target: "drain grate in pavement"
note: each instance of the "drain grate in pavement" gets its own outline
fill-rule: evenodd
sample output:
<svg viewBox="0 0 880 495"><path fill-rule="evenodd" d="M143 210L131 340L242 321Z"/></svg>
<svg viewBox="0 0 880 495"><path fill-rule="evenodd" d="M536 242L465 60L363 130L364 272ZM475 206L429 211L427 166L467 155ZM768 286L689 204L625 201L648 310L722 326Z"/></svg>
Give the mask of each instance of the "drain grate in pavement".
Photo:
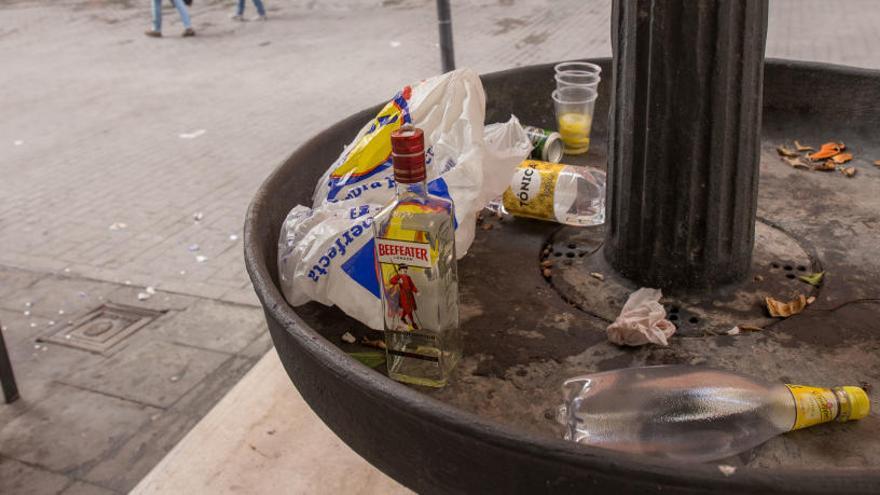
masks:
<svg viewBox="0 0 880 495"><path fill-rule="evenodd" d="M71 323L62 325L49 336L37 339L42 342L49 342L97 353L103 353L132 335L140 329L164 313L159 311L110 303L106 303L75 320Z"/></svg>

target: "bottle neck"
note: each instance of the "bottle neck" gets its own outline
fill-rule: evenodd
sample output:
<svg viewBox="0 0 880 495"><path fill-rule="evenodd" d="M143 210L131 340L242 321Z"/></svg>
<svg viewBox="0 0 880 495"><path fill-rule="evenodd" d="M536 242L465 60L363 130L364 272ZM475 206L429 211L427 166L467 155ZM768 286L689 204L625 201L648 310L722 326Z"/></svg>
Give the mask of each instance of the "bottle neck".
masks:
<svg viewBox="0 0 880 495"><path fill-rule="evenodd" d="M405 183L397 182L396 187L398 200L403 201L409 200L416 201L427 199L428 192L426 182L425 180L412 183Z"/></svg>
<svg viewBox="0 0 880 495"><path fill-rule="evenodd" d="M819 424L833 421L844 422L854 419L858 419L864 416L853 410L853 398L844 387L825 388L794 385L787 385L793 397L796 410L796 418L795 423L791 429L795 430Z"/></svg>

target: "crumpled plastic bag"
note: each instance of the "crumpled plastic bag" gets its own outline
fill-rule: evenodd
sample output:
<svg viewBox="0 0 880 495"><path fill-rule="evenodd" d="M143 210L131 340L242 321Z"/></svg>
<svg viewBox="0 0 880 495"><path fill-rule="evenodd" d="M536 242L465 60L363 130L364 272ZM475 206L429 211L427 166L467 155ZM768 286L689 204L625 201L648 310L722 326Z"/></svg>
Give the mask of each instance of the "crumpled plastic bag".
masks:
<svg viewBox="0 0 880 495"><path fill-rule="evenodd" d="M606 331L609 341L618 345L639 346L651 343L663 346L668 346L668 340L676 331L675 325L667 319L665 310L659 302L663 294L659 289L641 288L630 295L620 314L614 322L608 326Z"/></svg>
<svg viewBox="0 0 880 495"><path fill-rule="evenodd" d="M516 168L531 151L531 143L515 116L505 123L485 126L485 97L479 76L470 69L460 69L404 88L364 127L318 182L311 207L298 205L291 210L281 228L278 263L281 288L288 302L295 307L310 301L337 306L349 315L374 329L383 329L379 283L375 272L372 216L395 196L395 185L390 155L390 133L406 122L424 130L428 189L431 194L453 200L455 208L455 240L458 259L465 255L475 236L477 213L490 201L506 189Z"/></svg>

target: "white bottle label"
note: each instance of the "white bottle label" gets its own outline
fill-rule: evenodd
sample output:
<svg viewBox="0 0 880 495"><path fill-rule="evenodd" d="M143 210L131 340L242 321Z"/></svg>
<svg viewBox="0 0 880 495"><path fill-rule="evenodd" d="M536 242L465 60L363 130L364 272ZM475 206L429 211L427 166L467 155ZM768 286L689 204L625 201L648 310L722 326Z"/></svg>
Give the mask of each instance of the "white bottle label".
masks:
<svg viewBox="0 0 880 495"><path fill-rule="evenodd" d="M403 241L380 238L376 239L379 262L397 265L405 265L423 268L432 268L429 244L423 243Z"/></svg>

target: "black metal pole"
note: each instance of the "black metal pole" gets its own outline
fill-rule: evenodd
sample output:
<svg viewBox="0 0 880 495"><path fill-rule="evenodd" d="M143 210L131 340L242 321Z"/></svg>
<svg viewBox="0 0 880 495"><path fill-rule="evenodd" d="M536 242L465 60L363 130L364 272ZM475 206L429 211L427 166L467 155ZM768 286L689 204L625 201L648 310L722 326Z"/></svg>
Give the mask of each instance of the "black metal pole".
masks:
<svg viewBox="0 0 880 495"><path fill-rule="evenodd" d="M743 279L751 269L758 186L764 54L769 0L614 0L612 30L614 88L609 133L609 173L605 257L618 272L642 285L665 288L684 287L708 287Z"/></svg>
<svg viewBox="0 0 880 495"><path fill-rule="evenodd" d="M0 327L0 386L2 386L4 397L6 403L11 403L19 398L19 394L11 363L2 333L2 327Z"/></svg>
<svg viewBox="0 0 880 495"><path fill-rule="evenodd" d="M444 73L455 69L451 13L451 9L449 0L437 0L438 23L439 29L439 41L441 52L442 69Z"/></svg>

